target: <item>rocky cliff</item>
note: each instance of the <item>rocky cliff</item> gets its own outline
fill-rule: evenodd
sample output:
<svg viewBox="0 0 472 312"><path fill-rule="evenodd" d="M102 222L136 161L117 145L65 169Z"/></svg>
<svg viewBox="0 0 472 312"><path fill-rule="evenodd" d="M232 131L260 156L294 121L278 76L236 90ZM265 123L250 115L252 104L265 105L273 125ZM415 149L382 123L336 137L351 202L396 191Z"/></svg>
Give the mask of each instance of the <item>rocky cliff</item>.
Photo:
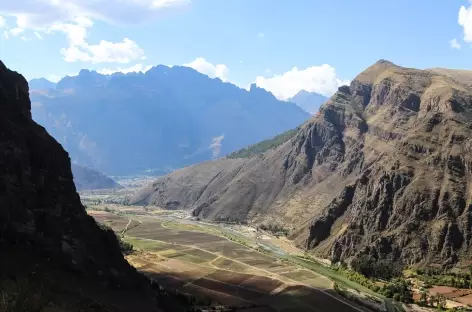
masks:
<svg viewBox="0 0 472 312"><path fill-rule="evenodd" d="M429 263L456 264L471 254L472 234L471 230L472 212L471 206L472 142L472 88L467 73L448 70L419 70L400 67L382 59L357 76L349 86L344 86L320 109L320 114L304 124L292 138L276 148L251 158L241 159L224 159L186 168L159 179L134 197L134 202L176 208L192 209L195 215L215 220L236 220L260 223L273 223L291 229L291 237L298 244L318 254L335 260L351 258L361 254L401 261L406 264L424 264Z"/></svg>
<svg viewBox="0 0 472 312"><path fill-rule="evenodd" d="M87 215L74 186L68 154L44 129L31 119L28 83L20 74L9 70L0 60L0 269L0 311L157 311L157 303L146 279L136 272L123 258L116 237L112 231L100 229L92 218Z"/></svg>

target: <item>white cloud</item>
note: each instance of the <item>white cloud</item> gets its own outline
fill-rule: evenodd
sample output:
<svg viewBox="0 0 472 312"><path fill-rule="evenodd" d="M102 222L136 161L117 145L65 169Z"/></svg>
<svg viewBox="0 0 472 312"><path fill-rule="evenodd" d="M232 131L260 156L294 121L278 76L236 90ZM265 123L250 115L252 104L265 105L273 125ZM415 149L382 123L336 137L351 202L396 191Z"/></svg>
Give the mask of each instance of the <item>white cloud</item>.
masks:
<svg viewBox="0 0 472 312"><path fill-rule="evenodd" d="M48 28L48 32L53 32L57 31L65 33L69 43L69 47L60 49L60 53L63 55L65 62L75 62L79 61L83 62L100 63L128 63L135 60L144 58L144 51L138 46L136 42L126 38L121 42L110 42L102 39L98 44L94 45L87 42L87 28L93 26L93 22L88 18L82 16L75 18L73 23L59 23L52 25Z"/></svg>
<svg viewBox="0 0 472 312"><path fill-rule="evenodd" d="M45 77L45 78L50 81L56 83L62 79L63 78L58 75L52 74L49 75Z"/></svg>
<svg viewBox="0 0 472 312"><path fill-rule="evenodd" d="M0 28L2 28L6 26L6 21L4 17L2 16L0 16Z"/></svg>
<svg viewBox="0 0 472 312"><path fill-rule="evenodd" d="M135 65L130 67L124 68L113 68L115 69L108 68L104 68L96 71L98 72L98 73L106 75L110 75L117 72L126 73L137 72L141 72L146 73L150 68L151 70L152 66L146 66L142 64L137 64Z"/></svg>
<svg viewBox="0 0 472 312"><path fill-rule="evenodd" d="M36 32L34 32L34 36L35 35L37 39L42 40L44 39L42 35L40 33Z"/></svg>
<svg viewBox="0 0 472 312"><path fill-rule="evenodd" d="M174 6L178 5L182 5L189 4L190 2L190 0L154 0L151 5L153 9L154 8L165 8Z"/></svg>
<svg viewBox="0 0 472 312"><path fill-rule="evenodd" d="M192 0L63 0L9 0L0 2L0 14L16 17L17 27L3 33L3 37L7 39L12 36L17 36L25 30L33 30L36 37L41 40L44 34L59 32L66 34L69 46L61 49L60 51L66 61L71 62L79 61L96 63L107 62L128 63L137 59L144 59L144 51L133 41L126 38L118 42L112 42L102 39L97 45L86 41L88 28L92 27L96 20L108 23L125 25L142 23L159 17L165 9L189 4ZM3 16L0 22L4 23Z"/></svg>
<svg viewBox="0 0 472 312"><path fill-rule="evenodd" d="M215 137L212 138L212 142L209 147L212 151L212 156L213 158L217 158L220 155L221 151L222 142L223 142L225 136L223 135Z"/></svg>
<svg viewBox="0 0 472 312"><path fill-rule="evenodd" d="M228 81L228 74L229 70L226 64L217 64L215 65L209 62L203 57L200 57L189 63L183 65L183 66L190 67L212 78L218 77L223 81Z"/></svg>
<svg viewBox="0 0 472 312"><path fill-rule="evenodd" d="M17 17L18 27L29 28L45 28L55 23L69 21L77 16L85 16L94 20L99 20L116 24L134 24L151 20L162 15L162 10L189 4L191 0L69 0L65 1L59 0L5 0L0 2L0 13Z"/></svg>
<svg viewBox="0 0 472 312"><path fill-rule="evenodd" d="M8 33L13 36L17 36L25 31L23 30L25 29L18 27L14 28L13 28L9 30L8 29Z"/></svg>
<svg viewBox="0 0 472 312"><path fill-rule="evenodd" d="M458 21L459 25L463 27L464 31L464 41L468 42L472 42L472 5L467 8L465 6L461 6L460 11L459 9Z"/></svg>
<svg viewBox="0 0 472 312"><path fill-rule="evenodd" d="M116 43L103 40L97 45L90 45L85 43L79 47L77 46L72 46L73 50L69 49L60 50L66 61L71 62L80 61L96 63L129 63L132 61L139 59L145 59L143 50L133 41L127 38L126 38L121 42Z"/></svg>
<svg viewBox="0 0 472 312"><path fill-rule="evenodd" d="M461 45L458 43L457 39L453 39L449 41L451 48L456 49L461 49Z"/></svg>
<svg viewBox="0 0 472 312"><path fill-rule="evenodd" d="M335 93L338 87L342 85L349 84L349 80L343 80L338 77L334 68L327 64L319 66L313 66L300 70L296 67L292 68L291 70L280 75L276 75L270 78L259 76L256 79L256 85L273 93L277 98L285 100L293 96L301 90L304 90L321 94L326 96L330 96Z"/></svg>
<svg viewBox="0 0 472 312"><path fill-rule="evenodd" d="M21 40L27 42L25 41L29 41L32 39L25 36L21 36L20 38Z"/></svg>

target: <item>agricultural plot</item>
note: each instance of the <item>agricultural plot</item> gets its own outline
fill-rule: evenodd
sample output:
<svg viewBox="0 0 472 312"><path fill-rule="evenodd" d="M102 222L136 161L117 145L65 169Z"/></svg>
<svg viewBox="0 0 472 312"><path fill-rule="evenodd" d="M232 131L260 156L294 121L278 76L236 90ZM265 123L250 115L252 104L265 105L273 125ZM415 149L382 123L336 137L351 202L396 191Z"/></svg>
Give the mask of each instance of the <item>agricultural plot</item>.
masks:
<svg viewBox="0 0 472 312"><path fill-rule="evenodd" d="M466 306L468 305L472 305L472 290L470 289L460 289L447 286L436 286L429 289L428 290L431 294L435 295L436 294L442 294L446 299Z"/></svg>
<svg viewBox="0 0 472 312"><path fill-rule="evenodd" d="M127 260L139 270L161 285L193 295L200 301L235 306L245 309L249 312L269 312L312 311L316 312L333 311L360 312L340 299L335 299L311 287L330 288L332 284L330 280L309 270L297 269L297 266L281 262L278 259L254 250L244 245L213 234L209 231L197 231L196 227L186 229L187 225L169 227L167 222L162 223L151 219L147 221L141 216L137 225L127 230L124 239L135 247L138 251L131 255L127 256ZM129 219L113 219L117 231L127 226ZM107 217L97 216L97 220L105 221Z"/></svg>
<svg viewBox="0 0 472 312"><path fill-rule="evenodd" d="M122 232L127 226L130 228L139 224L137 221L131 221L124 217L114 214L110 212L102 211L95 211L92 210L87 213L92 216L98 222L106 225L112 228L116 232Z"/></svg>

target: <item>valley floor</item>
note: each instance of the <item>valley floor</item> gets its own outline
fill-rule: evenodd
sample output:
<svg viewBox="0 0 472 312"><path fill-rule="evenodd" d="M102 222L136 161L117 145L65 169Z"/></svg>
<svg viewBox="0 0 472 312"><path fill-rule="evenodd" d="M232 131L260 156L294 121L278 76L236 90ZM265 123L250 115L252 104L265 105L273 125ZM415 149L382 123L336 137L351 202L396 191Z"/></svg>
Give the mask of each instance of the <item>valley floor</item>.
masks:
<svg viewBox="0 0 472 312"><path fill-rule="evenodd" d="M107 211L90 209L104 209L104 207L89 207L88 211L98 222L106 224L119 233L123 233L124 240L133 245L136 251L127 257L129 262L159 284L194 296L204 304L210 303L238 307L238 311L257 312L279 311L283 312L300 311L324 312L329 311L363 312L368 310L344 299L334 292L332 280L289 261L284 256L288 254L286 248L291 253L299 251L284 240L272 238L267 235L258 235L249 228L238 229L193 221L183 218L176 218L175 215L180 216L178 212L155 211L139 215L129 207L116 205L107 205Z"/></svg>

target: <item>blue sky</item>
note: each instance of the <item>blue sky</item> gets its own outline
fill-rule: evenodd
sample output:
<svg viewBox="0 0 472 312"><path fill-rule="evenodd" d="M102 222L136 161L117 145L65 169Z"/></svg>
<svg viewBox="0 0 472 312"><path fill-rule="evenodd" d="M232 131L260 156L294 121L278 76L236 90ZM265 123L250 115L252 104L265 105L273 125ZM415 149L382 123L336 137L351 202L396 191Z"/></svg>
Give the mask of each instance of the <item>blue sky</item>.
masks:
<svg viewBox="0 0 472 312"><path fill-rule="evenodd" d="M0 1L0 30L3 42L0 57L9 67L22 73L29 79L36 77L56 78L76 74L83 68L92 69L107 73L115 71L143 70L153 65L188 65L212 77L216 76L244 87L255 81L281 98L287 98L302 88L330 95L336 88L379 59L387 59L400 65L419 68L440 67L472 69L472 5L466 0L407 0L385 1L358 0L92 0L16 0L12 1Z"/></svg>

